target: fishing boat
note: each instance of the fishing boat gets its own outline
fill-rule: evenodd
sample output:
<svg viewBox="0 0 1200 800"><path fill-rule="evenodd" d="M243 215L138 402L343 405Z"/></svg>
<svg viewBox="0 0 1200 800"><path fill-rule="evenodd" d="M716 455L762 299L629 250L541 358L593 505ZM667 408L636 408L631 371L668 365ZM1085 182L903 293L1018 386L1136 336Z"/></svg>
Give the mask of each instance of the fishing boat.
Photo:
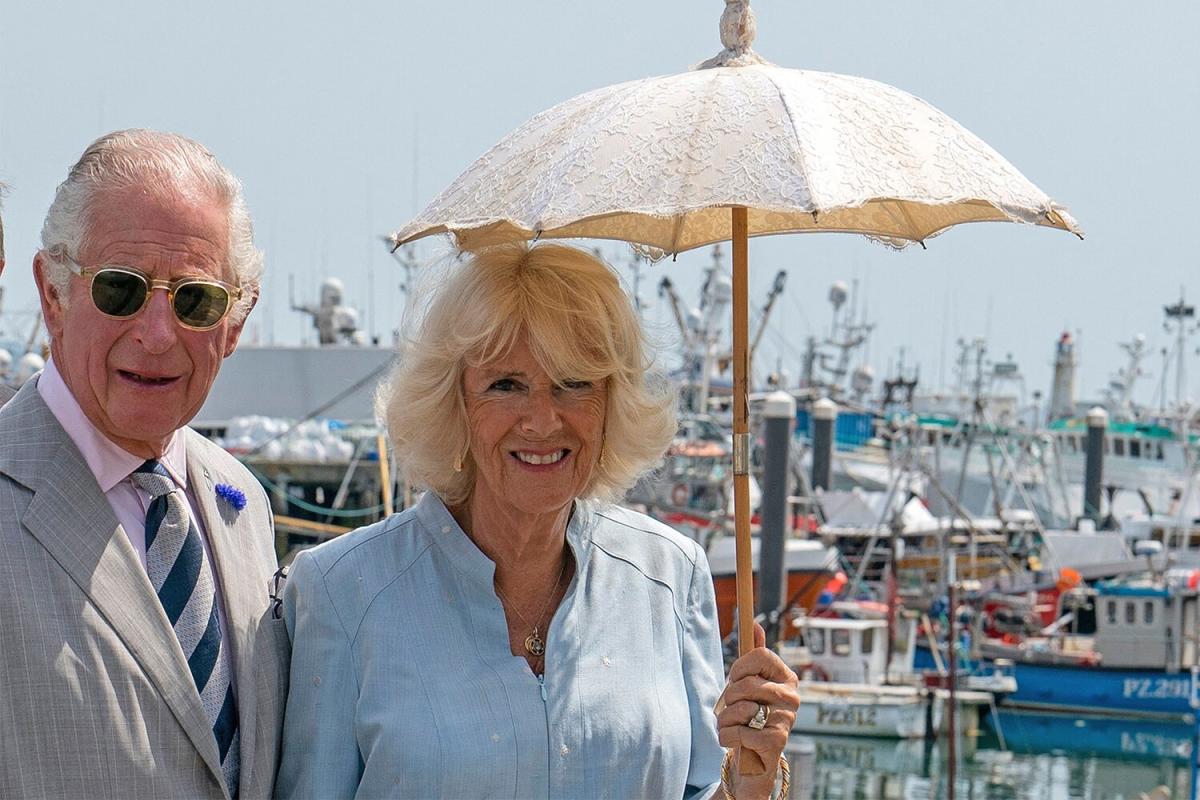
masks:
<svg viewBox="0 0 1200 800"><path fill-rule="evenodd" d="M906 619L898 626L904 631L890 647L888 643L889 625L887 619L854 619L806 616L798 620L799 638L781 648L781 656L802 676L798 688L800 703L792 730L796 732L894 738L920 738L939 730L944 705L942 697L915 683L900 683L915 678L913 667L916 620Z"/></svg>
<svg viewBox="0 0 1200 800"><path fill-rule="evenodd" d="M643 507L649 513L677 529L687 528L697 540L706 539L723 529L732 515L732 438L715 420L706 415L687 414L681 418L678 433L666 452L662 464L654 471L642 477L626 495L625 502ZM756 483L752 481L752 503L762 496Z"/></svg>
<svg viewBox="0 0 1200 800"><path fill-rule="evenodd" d="M930 723L936 729L941 723L943 704L940 699L933 701L933 710L929 708L931 698L917 687L837 683L825 683L817 681L804 681L799 686L800 704L792 731L807 733L828 733L840 735L908 739L925 737Z"/></svg>
<svg viewBox="0 0 1200 800"><path fill-rule="evenodd" d="M1035 635L1023 635L1017 626L1001 637L981 636L971 648L972 659L981 670L991 669L999 659L1010 663L1018 688L1002 700L1005 707L1172 721L1193 721L1200 694L1196 673L1200 663L1199 573L1167 571L1101 581L1091 587L1081 586L1058 595L1055 621ZM919 649L916 659L917 668L933 667L931 650Z"/></svg>

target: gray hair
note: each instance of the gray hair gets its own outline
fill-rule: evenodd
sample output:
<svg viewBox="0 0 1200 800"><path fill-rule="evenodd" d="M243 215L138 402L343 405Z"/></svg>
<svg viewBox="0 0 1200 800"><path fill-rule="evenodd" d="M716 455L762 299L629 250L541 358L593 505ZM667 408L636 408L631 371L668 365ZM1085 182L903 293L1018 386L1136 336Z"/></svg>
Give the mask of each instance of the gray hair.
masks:
<svg viewBox="0 0 1200 800"><path fill-rule="evenodd" d="M135 187L169 196L195 191L225 204L228 210L229 246L228 262L239 285L248 290L232 309L231 321L243 321L252 306L263 267L263 254L254 246L252 221L245 204L241 182L216 160L214 155L199 143L178 134L142 129L129 129L106 134L90 144L59 186L42 228L42 245L49 255L46 276L60 299L65 301L71 272L55 255L65 249L74 259L85 246L90 232L92 208L99 194Z"/></svg>

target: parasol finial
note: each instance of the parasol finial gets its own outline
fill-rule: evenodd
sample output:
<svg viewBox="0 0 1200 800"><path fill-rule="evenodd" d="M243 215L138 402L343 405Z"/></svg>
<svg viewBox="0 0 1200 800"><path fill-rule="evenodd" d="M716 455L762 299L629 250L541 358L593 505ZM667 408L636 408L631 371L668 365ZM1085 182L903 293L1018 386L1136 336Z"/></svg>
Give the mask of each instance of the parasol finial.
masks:
<svg viewBox="0 0 1200 800"><path fill-rule="evenodd" d="M751 64L762 64L767 63L750 48L756 34L756 19L749 0L725 0L726 5L720 20L720 37L725 49L715 57L698 65L699 69L718 67L736 67Z"/></svg>
<svg viewBox="0 0 1200 800"><path fill-rule="evenodd" d="M739 50L744 52L749 49L756 35L756 17L749 4L749 0L726 0L726 6L720 21L720 31L721 41L727 50Z"/></svg>

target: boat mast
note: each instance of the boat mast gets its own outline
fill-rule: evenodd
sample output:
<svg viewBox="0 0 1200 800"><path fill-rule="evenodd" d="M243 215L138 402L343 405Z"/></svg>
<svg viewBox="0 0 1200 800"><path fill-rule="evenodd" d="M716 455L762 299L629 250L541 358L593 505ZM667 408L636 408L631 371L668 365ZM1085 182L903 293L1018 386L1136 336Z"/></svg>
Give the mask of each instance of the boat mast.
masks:
<svg viewBox="0 0 1200 800"><path fill-rule="evenodd" d="M1107 393L1112 412L1120 419L1132 419L1136 417L1133 400L1134 387L1138 378L1145 374L1141 366L1143 360L1147 354L1146 337L1142 334L1138 334L1128 342L1117 343L1126 353L1129 359L1125 367L1118 370L1110 380Z"/></svg>
<svg viewBox="0 0 1200 800"><path fill-rule="evenodd" d="M1184 288L1181 286L1179 302L1164 307L1165 318L1164 323L1164 330L1169 333L1174 323L1177 340L1176 345L1176 406L1182 412L1186 399L1186 340L1188 335L1194 332L1195 328L1188 329L1188 321L1194 318L1195 307L1185 303L1184 296ZM1166 404L1165 396L1163 400L1164 408Z"/></svg>

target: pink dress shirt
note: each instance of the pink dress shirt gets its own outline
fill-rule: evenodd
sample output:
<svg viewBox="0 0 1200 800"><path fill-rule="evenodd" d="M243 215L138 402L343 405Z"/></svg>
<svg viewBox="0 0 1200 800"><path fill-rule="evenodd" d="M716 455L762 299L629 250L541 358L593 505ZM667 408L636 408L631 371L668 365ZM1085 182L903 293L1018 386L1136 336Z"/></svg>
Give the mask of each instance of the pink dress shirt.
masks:
<svg viewBox="0 0 1200 800"><path fill-rule="evenodd" d="M50 358L35 384L43 400L80 452L113 510L126 536L145 568L146 560L145 521L150 495L132 482L128 476L146 460L124 450L102 434L86 416ZM189 513L198 530L213 573L215 592L222 629L222 646L225 653L231 654L220 583L202 519L196 513L192 493L188 486L186 460L186 438L177 430L172 436L164 455L159 459L177 485L184 490L185 500Z"/></svg>

